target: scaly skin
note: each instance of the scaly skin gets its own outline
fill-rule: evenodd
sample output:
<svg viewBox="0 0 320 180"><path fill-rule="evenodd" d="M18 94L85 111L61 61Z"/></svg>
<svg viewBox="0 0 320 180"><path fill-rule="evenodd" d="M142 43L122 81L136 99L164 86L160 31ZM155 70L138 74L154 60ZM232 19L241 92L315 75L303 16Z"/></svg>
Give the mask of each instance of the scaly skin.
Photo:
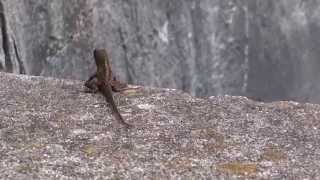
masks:
<svg viewBox="0 0 320 180"><path fill-rule="evenodd" d="M97 68L97 72L93 75L85 82L85 86L92 90L93 92L97 92L98 91L104 95L106 100L110 105L112 109L113 114L119 122L129 129L133 126L124 121L115 104L112 93L112 88L113 90L112 84L113 81L117 81L112 79L112 73L110 63L108 57L108 55L105 49L95 49L94 52L94 57ZM115 88L116 86L113 85Z"/></svg>

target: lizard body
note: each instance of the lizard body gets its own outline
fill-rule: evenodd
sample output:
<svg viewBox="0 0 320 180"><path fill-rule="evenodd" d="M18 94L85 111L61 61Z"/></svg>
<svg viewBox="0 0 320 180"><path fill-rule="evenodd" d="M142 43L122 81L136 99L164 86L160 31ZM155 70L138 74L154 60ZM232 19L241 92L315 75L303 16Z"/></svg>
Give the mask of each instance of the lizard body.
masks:
<svg viewBox="0 0 320 180"><path fill-rule="evenodd" d="M120 114L116 105L113 98L112 91L114 88L114 91L120 91L121 89L122 88L118 89L117 84L121 84L122 83L116 81L116 79L112 79L112 73L110 63L108 57L108 55L105 49L95 49L94 52L94 57L97 68L97 72L91 76L90 77L85 83L86 88L87 87L94 92L98 92L98 91L103 94L106 100L110 105L113 114L120 123L124 125L128 128L132 127L133 126L125 122Z"/></svg>

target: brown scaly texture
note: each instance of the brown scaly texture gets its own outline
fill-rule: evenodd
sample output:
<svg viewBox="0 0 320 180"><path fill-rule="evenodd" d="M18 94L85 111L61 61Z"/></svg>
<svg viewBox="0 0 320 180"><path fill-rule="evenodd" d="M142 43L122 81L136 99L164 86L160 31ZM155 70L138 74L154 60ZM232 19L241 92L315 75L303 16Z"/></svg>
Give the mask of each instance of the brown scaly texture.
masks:
<svg viewBox="0 0 320 180"><path fill-rule="evenodd" d="M113 89L111 86L112 82L116 83L115 79L112 80L112 72L109 60L108 55L105 49L95 49L94 52L94 57L96 64L97 68L97 72L93 75L85 82L85 86L95 92L99 91L100 92L105 96L106 100L110 105L112 109L113 114L120 123L124 125L128 128L132 127L133 126L129 124L124 121L120 113L119 112L117 107L113 99L112 90ZM116 90L116 88L118 86L114 86Z"/></svg>

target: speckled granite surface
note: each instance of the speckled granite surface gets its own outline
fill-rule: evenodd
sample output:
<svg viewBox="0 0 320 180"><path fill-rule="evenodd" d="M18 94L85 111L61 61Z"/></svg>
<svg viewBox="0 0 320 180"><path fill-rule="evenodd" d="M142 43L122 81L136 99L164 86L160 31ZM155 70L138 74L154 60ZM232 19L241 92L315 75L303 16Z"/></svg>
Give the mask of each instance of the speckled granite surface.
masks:
<svg viewBox="0 0 320 180"><path fill-rule="evenodd" d="M185 93L174 90L143 87L138 90L131 90L115 95L115 99L124 118L130 123L136 125L134 129L127 130L117 123L110 113L111 112L101 95L83 93L82 82L78 81L65 80L26 76L18 76L10 74L0 73L0 179L61 179L65 178L92 179L106 178L113 179L122 179L126 178L137 179L196 179L213 178L236 179L240 178L255 179L315 179L320 177L320 105L302 104L291 102L276 102L270 103L256 102L243 97L225 96L203 99L195 98Z"/></svg>

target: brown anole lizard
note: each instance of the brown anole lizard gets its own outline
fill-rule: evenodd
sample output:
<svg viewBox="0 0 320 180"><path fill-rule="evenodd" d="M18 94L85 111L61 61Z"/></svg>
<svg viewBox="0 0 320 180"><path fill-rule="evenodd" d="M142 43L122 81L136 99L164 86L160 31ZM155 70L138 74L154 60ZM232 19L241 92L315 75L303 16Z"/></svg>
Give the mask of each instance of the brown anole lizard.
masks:
<svg viewBox="0 0 320 180"><path fill-rule="evenodd" d="M112 93L112 90L116 91L120 91L122 87L116 87L120 85L125 86L125 84L123 84L119 83L116 79L112 79L112 72L107 52L105 49L95 49L94 52L94 57L97 68L97 69L96 73L91 76L90 77L85 83L85 86L89 88L92 92L98 92L98 91L103 94L106 100L110 105L113 114L116 118L121 124L125 125L125 127L129 128L133 127L133 126L125 122L122 117L118 110L118 109L114 101Z"/></svg>

